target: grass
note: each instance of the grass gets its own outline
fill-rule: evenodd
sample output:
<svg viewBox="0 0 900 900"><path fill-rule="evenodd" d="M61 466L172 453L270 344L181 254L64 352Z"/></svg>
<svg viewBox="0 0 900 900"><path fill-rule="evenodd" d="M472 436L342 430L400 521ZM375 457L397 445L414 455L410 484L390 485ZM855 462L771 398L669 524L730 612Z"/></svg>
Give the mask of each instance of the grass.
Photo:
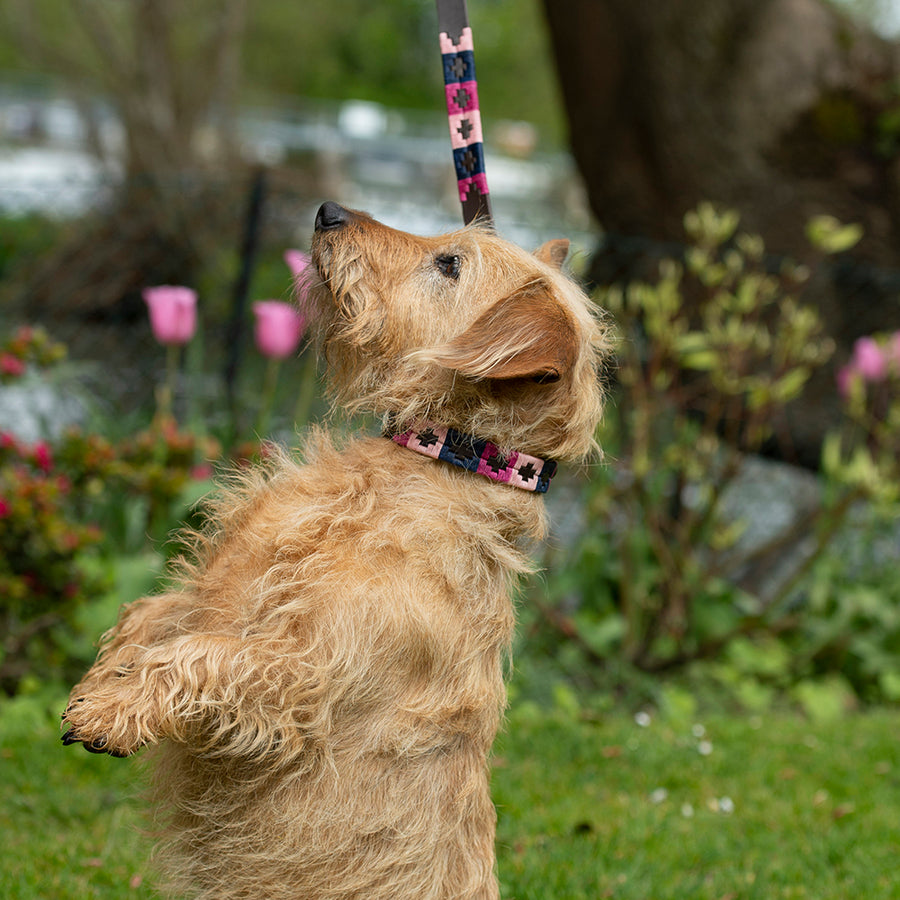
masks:
<svg viewBox="0 0 900 900"><path fill-rule="evenodd" d="M785 714L751 718L716 716L698 722L653 719L643 726L620 712L598 722L582 722L573 710L542 713L524 703L511 713L509 727L498 743L493 788L499 816L498 856L504 898L519 900L626 900L792 898L823 900L900 897L895 861L900 853L900 767L896 743L900 713L880 710L816 724ZM148 847L140 832L139 765L60 746L57 725L62 695L48 692L0 704L0 896L9 899L155 898Z"/></svg>
<svg viewBox="0 0 900 900"><path fill-rule="evenodd" d="M635 900L773 898L884 898L900 896L895 864L900 847L900 766L897 761L896 736L900 715L879 711L815 725L787 714L754 719L723 717L677 726L654 720L645 728L619 715L595 726L557 718L520 729L515 720L499 744L494 793L499 812L498 838L504 896L518 900L628 898Z"/></svg>

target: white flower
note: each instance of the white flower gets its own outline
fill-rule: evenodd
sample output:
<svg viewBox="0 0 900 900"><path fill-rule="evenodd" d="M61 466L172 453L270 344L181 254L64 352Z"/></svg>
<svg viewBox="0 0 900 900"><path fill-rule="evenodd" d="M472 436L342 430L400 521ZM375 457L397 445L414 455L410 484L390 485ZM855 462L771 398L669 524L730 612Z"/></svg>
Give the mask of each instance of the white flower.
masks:
<svg viewBox="0 0 900 900"><path fill-rule="evenodd" d="M697 749L699 753L703 756L708 756L712 754L713 750L713 745L710 741L706 740L701 740L698 744Z"/></svg>
<svg viewBox="0 0 900 900"><path fill-rule="evenodd" d="M650 795L650 799L652 803L657 804L663 803L668 797L668 791L664 788L656 788Z"/></svg>
<svg viewBox="0 0 900 900"><path fill-rule="evenodd" d="M639 727L647 728L651 723L651 717L646 711L640 711L634 715L634 720Z"/></svg>
<svg viewBox="0 0 900 900"><path fill-rule="evenodd" d="M692 818L694 814L694 808L690 803L684 802L681 807L681 815L686 818Z"/></svg>

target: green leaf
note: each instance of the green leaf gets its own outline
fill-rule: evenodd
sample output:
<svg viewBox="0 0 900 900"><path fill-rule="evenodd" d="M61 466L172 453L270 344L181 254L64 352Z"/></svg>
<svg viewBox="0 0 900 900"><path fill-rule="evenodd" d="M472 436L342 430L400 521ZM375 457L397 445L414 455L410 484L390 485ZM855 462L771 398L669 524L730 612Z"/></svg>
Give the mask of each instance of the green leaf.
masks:
<svg viewBox="0 0 900 900"><path fill-rule="evenodd" d="M701 371L709 371L715 369L719 363L719 354L714 350L700 351L683 355L681 359L682 365L686 368Z"/></svg>
<svg viewBox="0 0 900 900"><path fill-rule="evenodd" d="M773 385L773 394L775 399L781 403L787 403L797 397L801 392L808 378L809 374L805 368L797 368L788 372Z"/></svg>
<svg viewBox="0 0 900 900"><path fill-rule="evenodd" d="M857 244L863 236L863 227L858 224L843 225L839 220L832 216L824 215L811 218L806 227L807 237L814 246L826 253L833 254L847 251Z"/></svg>

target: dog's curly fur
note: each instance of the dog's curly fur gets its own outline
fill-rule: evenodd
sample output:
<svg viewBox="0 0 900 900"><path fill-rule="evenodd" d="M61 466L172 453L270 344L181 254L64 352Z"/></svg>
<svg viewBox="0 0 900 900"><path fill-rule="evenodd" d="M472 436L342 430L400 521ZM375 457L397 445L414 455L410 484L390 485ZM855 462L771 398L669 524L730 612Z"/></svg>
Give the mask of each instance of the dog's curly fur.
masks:
<svg viewBox="0 0 900 900"><path fill-rule="evenodd" d="M498 897L493 848L495 813L489 796L487 760L505 705L503 671L514 625L510 593L517 578L531 568L522 544L545 533L541 497L420 456L380 437L358 439L339 448L323 429L308 440L303 465L279 451L262 469L234 477L211 507L210 524L176 572L171 591L125 606L118 623L106 636L97 661L71 693L65 741L120 756L152 744L155 791L173 890L208 900L247 898L326 900L484 900ZM590 452L602 405L597 363L605 347L605 331L581 291L558 271L566 242L551 242L531 256L479 226L436 238L415 237L326 203L317 219L310 298L337 406L391 416L401 424L436 422L536 456L575 460Z"/></svg>

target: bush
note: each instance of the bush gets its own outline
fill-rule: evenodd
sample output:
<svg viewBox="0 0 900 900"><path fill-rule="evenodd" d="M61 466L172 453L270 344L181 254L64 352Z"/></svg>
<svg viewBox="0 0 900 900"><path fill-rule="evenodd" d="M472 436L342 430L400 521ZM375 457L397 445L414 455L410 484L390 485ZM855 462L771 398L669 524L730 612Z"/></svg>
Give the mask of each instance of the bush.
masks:
<svg viewBox="0 0 900 900"><path fill-rule="evenodd" d="M796 299L810 275L806 269L786 263L774 268L759 237L738 232L738 216L703 206L685 218L691 244L682 262L663 261L658 282L605 290L598 300L616 316L620 330L616 393L599 437L610 462L596 469L587 492L585 533L571 552L551 561L550 605L537 604L564 641L555 648L572 667L604 672L621 681L636 673L656 674L681 669L698 660L719 658L721 680L749 680L762 691L826 671L842 671L862 693L885 695L884 687L900 688L900 672L873 664L900 640L892 596L869 588L867 631L849 651L846 628L855 594L828 550L862 500L897 520L900 485L900 357L879 369L877 383L855 371L843 377L854 424L827 442L819 500L790 532L761 541L744 540L745 524L732 498L748 462L775 438L789 404L800 396L811 374L834 352L815 312ZM859 237L858 231L825 218L813 222L809 232L822 252L843 251ZM740 671L748 656L729 652L741 642L766 658L758 671ZM847 663L847 653L862 652L879 635L867 662ZM773 561L791 556L786 572L776 573ZM884 358L890 359L889 341L880 341Z"/></svg>
<svg viewBox="0 0 900 900"><path fill-rule="evenodd" d="M56 466L50 447L44 443L28 446L20 445L10 434L0 433L0 594L5 600L0 606L0 633L4 635L0 653L0 689L12 694L22 677L34 668L44 673L58 667L61 661L53 646L52 633L54 627L71 619L78 606L97 595L106 586L103 577L84 565L84 555L97 550L103 535L96 526L81 524L72 514L73 485Z"/></svg>
<svg viewBox="0 0 900 900"><path fill-rule="evenodd" d="M100 435L72 427L53 441L22 442L9 432L0 432L0 644L0 691L13 694L28 674L45 679L61 673L68 663L81 609L101 596L110 584L109 561L114 555L137 552L151 540L164 540L185 510L187 496L196 499L198 482L205 483L211 472L211 463L222 455L216 441L179 430L174 420L157 417L148 429L115 444ZM49 371L66 359L65 347L51 340L42 329L24 327L0 344L0 385L16 383L34 371Z"/></svg>

